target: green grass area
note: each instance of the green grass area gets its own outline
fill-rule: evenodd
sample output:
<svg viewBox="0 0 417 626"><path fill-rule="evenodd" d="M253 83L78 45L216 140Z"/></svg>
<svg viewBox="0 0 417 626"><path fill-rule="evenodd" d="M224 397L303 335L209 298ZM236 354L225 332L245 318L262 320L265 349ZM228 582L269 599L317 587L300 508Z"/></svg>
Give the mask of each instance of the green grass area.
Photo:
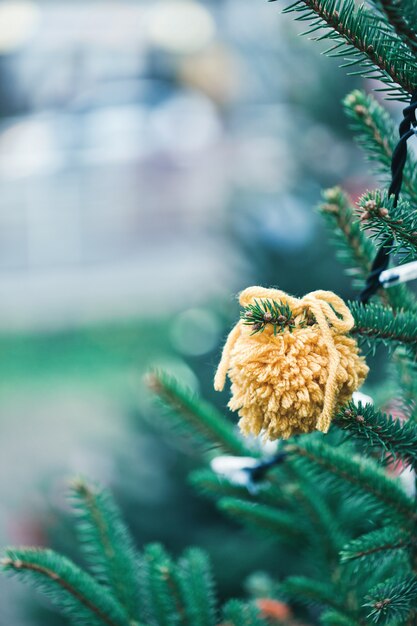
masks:
<svg viewBox="0 0 417 626"><path fill-rule="evenodd" d="M127 369L135 369L140 372L149 367L154 359L171 352L167 324L160 320L156 321L139 319L94 326L75 329L33 334L12 334L0 336L0 387L28 382L36 383L65 378L82 379L91 382L97 379L102 379Z"/></svg>

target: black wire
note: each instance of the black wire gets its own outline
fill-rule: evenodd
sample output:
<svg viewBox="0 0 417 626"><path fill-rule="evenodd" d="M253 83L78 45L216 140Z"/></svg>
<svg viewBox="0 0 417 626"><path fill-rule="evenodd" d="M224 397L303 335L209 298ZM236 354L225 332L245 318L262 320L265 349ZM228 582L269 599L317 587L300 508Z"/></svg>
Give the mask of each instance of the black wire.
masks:
<svg viewBox="0 0 417 626"><path fill-rule="evenodd" d="M252 467L244 468L244 469L249 475L251 479L254 483L263 480L269 469L282 463L286 459L287 455L287 451L280 451L275 455L271 458L267 460L260 460L258 464Z"/></svg>
<svg viewBox="0 0 417 626"><path fill-rule="evenodd" d="M403 178L403 172L407 157L407 141L415 133L417 100L417 89L411 97L410 103L407 107L403 109L403 119L399 126L399 133L400 139L392 155L391 168L392 180L388 191L389 197L394 196L394 208L397 204ZM380 275L388 266L390 258L390 250L394 240L390 237L387 237L381 246L374 260L363 291L359 295L359 300L365 304L378 289L381 285L379 279Z"/></svg>

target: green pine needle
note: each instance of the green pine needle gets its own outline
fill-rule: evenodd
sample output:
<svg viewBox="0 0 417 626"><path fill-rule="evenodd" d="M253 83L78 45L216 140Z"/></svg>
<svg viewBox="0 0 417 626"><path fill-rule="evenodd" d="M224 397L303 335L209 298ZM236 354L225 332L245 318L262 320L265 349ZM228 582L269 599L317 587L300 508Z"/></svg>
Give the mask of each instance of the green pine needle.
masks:
<svg viewBox="0 0 417 626"><path fill-rule="evenodd" d="M216 591L209 561L206 555L202 550L195 548L189 548L178 562L178 579L187 618L187 622L188 626L214 626L218 623L217 616L217 610Z"/></svg>
<svg viewBox="0 0 417 626"><path fill-rule="evenodd" d="M377 585L368 595L364 607L370 609L368 613L368 618L372 619L378 625L405 623L410 614L410 611L415 611L417 596L417 579L413 577L406 577L404 578L399 575L383 583Z"/></svg>
<svg viewBox="0 0 417 626"><path fill-rule="evenodd" d="M362 495L373 509L374 513L386 519L397 519L401 523L407 525L415 523L417 519L417 515L413 501L403 490L399 482L389 476L371 459L352 454L352 450L349 446L343 445L335 448L319 440L303 437L299 444L289 444L286 449L312 479L319 481L322 486L327 485L342 497L343 493L347 498L349 486L355 492Z"/></svg>
<svg viewBox="0 0 417 626"><path fill-rule="evenodd" d="M341 612L331 609L326 611L321 615L320 620L322 626L358 626L358 621L347 616Z"/></svg>
<svg viewBox="0 0 417 626"><path fill-rule="evenodd" d="M337 256L341 263L348 267L347 272L353 279L353 286L358 289L362 289L375 257L377 248L361 227L357 212L346 193L339 186L322 191L323 200L318 206L318 210L325 220L331 240L336 249ZM386 290L381 288L377 293L383 303L390 306L396 310L403 308L416 308L416 303L414 297L405 285L399 285Z"/></svg>
<svg viewBox="0 0 417 626"><path fill-rule="evenodd" d="M380 448L381 454L385 456L385 462L395 461L401 459L404 463L417 469L417 425L411 421L402 421L379 411L370 404L363 405L359 403L357 407L352 401L338 411L334 419L333 423L353 436L367 444L368 448Z"/></svg>
<svg viewBox="0 0 417 626"><path fill-rule="evenodd" d="M271 506L246 501L235 498L221 498L218 504L220 509L240 523L256 529L265 535L279 539L285 538L286 540L299 541L303 536L303 532L295 517L288 513Z"/></svg>
<svg viewBox="0 0 417 626"><path fill-rule="evenodd" d="M351 73L380 80L385 83L390 97L407 101L416 87L417 67L414 56L398 35L389 28L386 21L375 12L370 12L364 4L356 5L355 0L298 0L285 9L283 13L295 13L297 21L310 22L310 28L303 34L319 33L312 38L317 41L328 39L332 45L323 54L344 59L346 66L358 65L359 70Z"/></svg>
<svg viewBox="0 0 417 626"><path fill-rule="evenodd" d="M267 626L267 622L262 619L259 608L253 603L246 603L236 600L231 600L225 605L223 614L224 616L224 624L231 626Z"/></svg>
<svg viewBox="0 0 417 626"><path fill-rule="evenodd" d="M361 341L365 342L372 347L379 343L392 348L402 345L408 348L413 355L417 345L417 312L397 311L394 316L392 309L388 308L376 303L368 303L366 306L356 301L347 303L355 321L355 325L351 332Z"/></svg>
<svg viewBox="0 0 417 626"><path fill-rule="evenodd" d="M143 621L149 626L180 626L186 624L185 615L185 609L179 587L177 567L165 550L160 544L149 544L144 550L138 561L139 573L139 588Z"/></svg>
<svg viewBox="0 0 417 626"><path fill-rule="evenodd" d="M70 618L76 626L128 626L132 624L121 606L106 587L102 586L93 578L68 559L50 550L29 548L25 549L12 549L6 550L6 556L2 561L2 566L5 571L13 573L25 582L27 582L48 596L52 603L58 606L66 616Z"/></svg>
<svg viewBox="0 0 417 626"><path fill-rule="evenodd" d="M372 95L356 89L346 96L343 103L345 111L351 122L351 126L355 134L355 138L359 145L364 151L366 156L374 166L375 171L380 177L384 184L388 184L391 177L390 169L393 152L398 142L398 129L390 115ZM417 161L409 149L403 174L402 195L414 205L417 201Z"/></svg>
<svg viewBox="0 0 417 626"><path fill-rule="evenodd" d="M409 16L404 11L403 3L398 0L371 0L372 4L384 14L389 22L393 29L409 48L413 55L417 56L417 35L413 27L415 20L415 14L412 15L412 19L408 22Z"/></svg>
<svg viewBox="0 0 417 626"><path fill-rule="evenodd" d="M362 279L356 286L362 289L376 253L376 248L361 229L353 206L347 194L340 187L328 188L322 192L322 200L317 209L325 219L331 239L336 248L339 260L348 267L349 274Z"/></svg>
<svg viewBox="0 0 417 626"><path fill-rule="evenodd" d="M241 318L244 324L252 326L253 334L264 331L268 325L272 326L275 336L287 329L291 332L296 326L292 311L287 303L279 302L272 300L264 299L255 300L254 304L250 304L245 307L241 314ZM298 322L298 327L303 327L307 325L308 321L306 315L304 318Z"/></svg>
<svg viewBox="0 0 417 626"><path fill-rule="evenodd" d="M212 405L200 398L192 391L164 372L155 372L147 376L147 382L150 388L169 410L169 414L178 433L191 437L194 443L203 447L216 448L226 453L242 456L246 456L250 453L248 448L232 423L226 420L224 416Z"/></svg>
<svg viewBox="0 0 417 626"><path fill-rule="evenodd" d="M390 557L393 553L404 552L410 549L412 544L412 535L401 528L393 526L385 526L384 528L375 530L360 536L346 544L340 554L342 563L353 561L357 561L368 568L373 568L381 564L382 560Z"/></svg>
<svg viewBox="0 0 417 626"><path fill-rule="evenodd" d="M307 604L319 605L344 610L344 598L339 589L334 583L315 580L301 576L290 576L282 585L282 589L284 593L294 600L301 601Z"/></svg>
<svg viewBox="0 0 417 626"><path fill-rule="evenodd" d="M389 247L389 253L401 255L401 264L417 259L417 211L410 206L409 202L400 199L395 207L394 197L389 198L387 192L376 191L369 191L362 195L358 202L359 212L362 226L376 243L378 247L382 245L389 239L393 240Z"/></svg>
<svg viewBox="0 0 417 626"><path fill-rule="evenodd" d="M96 485L89 484L82 479L76 479L71 486L71 492L74 508L77 514L78 522L79 539L93 572L103 584L108 585L115 597L125 609L131 620L135 621L138 616L138 606L136 550L129 532L121 518L119 511L110 493Z"/></svg>

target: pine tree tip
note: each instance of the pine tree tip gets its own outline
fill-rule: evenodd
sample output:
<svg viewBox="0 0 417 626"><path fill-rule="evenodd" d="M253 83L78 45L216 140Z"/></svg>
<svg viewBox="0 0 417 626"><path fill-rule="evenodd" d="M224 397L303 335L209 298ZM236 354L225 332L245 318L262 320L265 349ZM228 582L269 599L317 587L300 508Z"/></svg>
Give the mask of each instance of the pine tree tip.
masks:
<svg viewBox="0 0 417 626"><path fill-rule="evenodd" d="M90 491L90 487L87 481L81 476L76 476L71 479L70 479L69 483L70 489L80 494L83 493Z"/></svg>
<svg viewBox="0 0 417 626"><path fill-rule="evenodd" d="M143 381L146 387L155 394L159 394L161 391L162 384L161 380L161 376L154 371L148 372L143 376Z"/></svg>

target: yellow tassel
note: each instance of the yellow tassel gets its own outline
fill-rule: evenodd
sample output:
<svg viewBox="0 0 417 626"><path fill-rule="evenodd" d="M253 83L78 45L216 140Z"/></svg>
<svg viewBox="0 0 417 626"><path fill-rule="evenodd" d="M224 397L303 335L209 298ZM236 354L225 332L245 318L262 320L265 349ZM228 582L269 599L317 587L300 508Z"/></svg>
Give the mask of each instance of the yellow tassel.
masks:
<svg viewBox="0 0 417 626"><path fill-rule="evenodd" d="M368 368L355 340L347 335L354 325L353 317L343 300L332 292L316 291L298 299L278 290L251 286L240 294L240 303L244 308L260 301L269 301L289 305L294 319L294 329L285 328L275 336L273 324L266 324L262 332L254 333L253 328L240 320L232 330L225 344L214 382L215 390L222 391L228 374L231 381L231 397L229 408L238 411L241 418L239 424L244 434L264 435L268 439L287 438L295 434L317 430L327 432L336 409L350 399L353 392L362 384L368 372ZM311 321L310 325L301 324L307 313Z"/></svg>

